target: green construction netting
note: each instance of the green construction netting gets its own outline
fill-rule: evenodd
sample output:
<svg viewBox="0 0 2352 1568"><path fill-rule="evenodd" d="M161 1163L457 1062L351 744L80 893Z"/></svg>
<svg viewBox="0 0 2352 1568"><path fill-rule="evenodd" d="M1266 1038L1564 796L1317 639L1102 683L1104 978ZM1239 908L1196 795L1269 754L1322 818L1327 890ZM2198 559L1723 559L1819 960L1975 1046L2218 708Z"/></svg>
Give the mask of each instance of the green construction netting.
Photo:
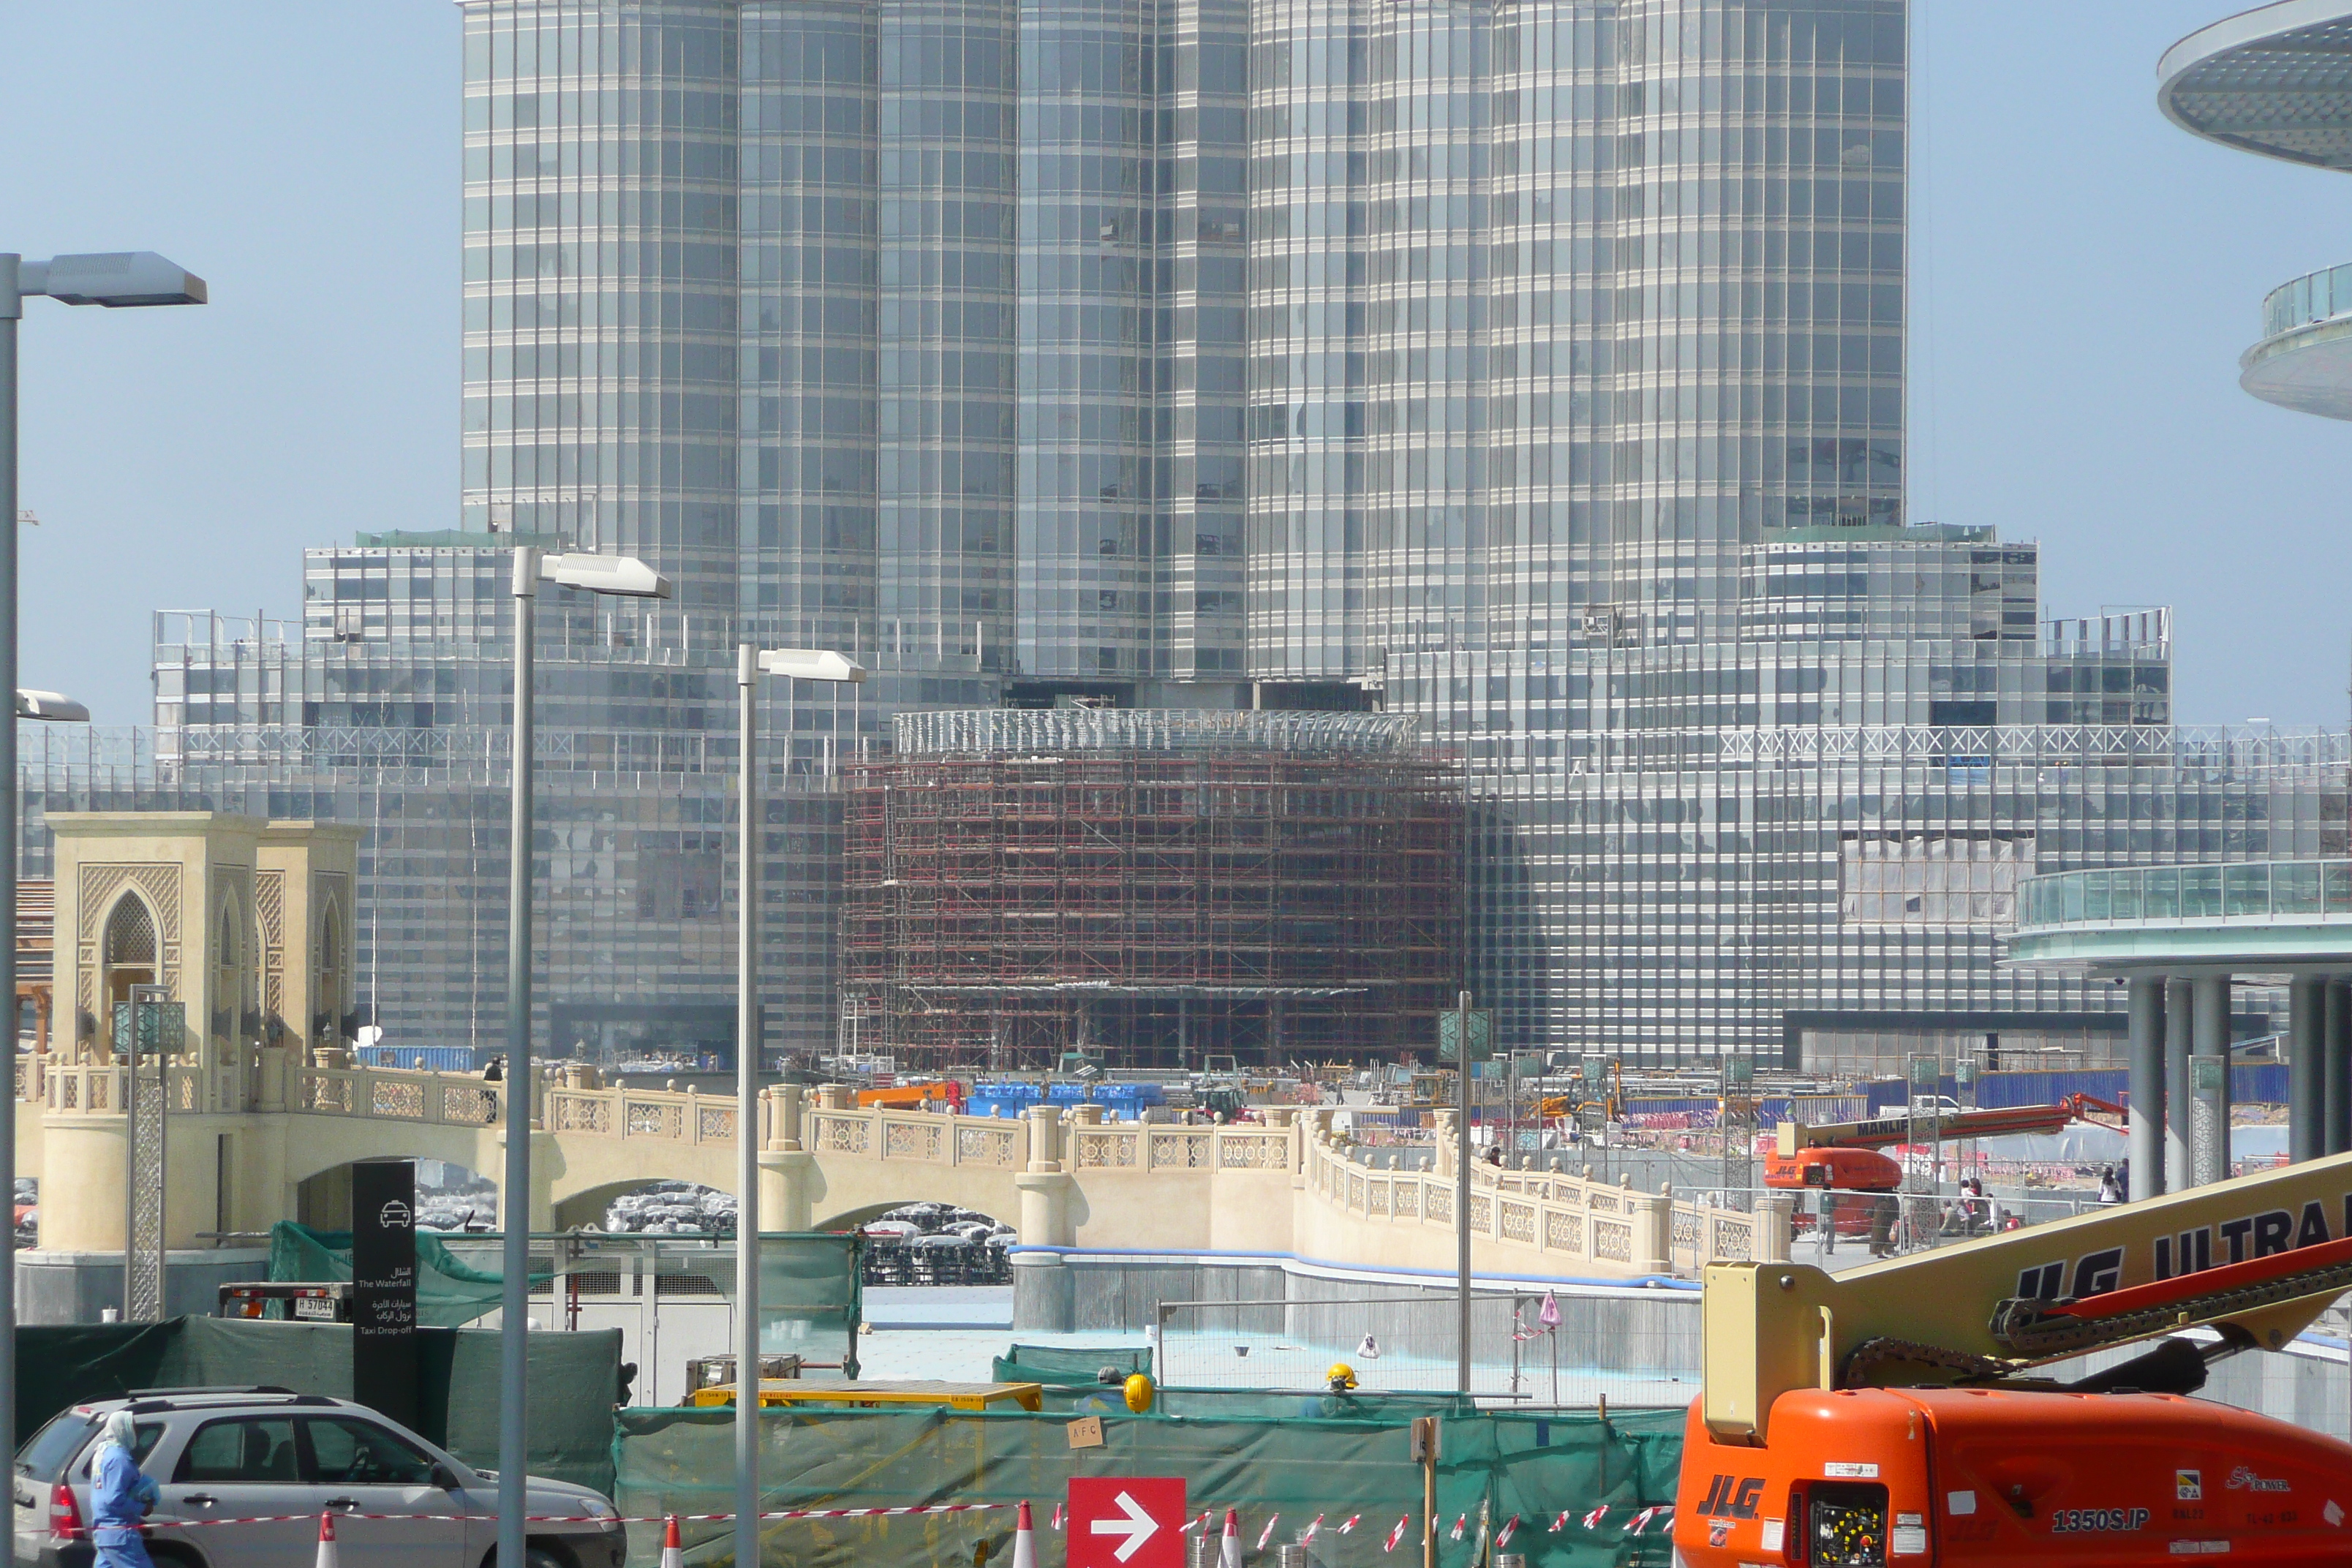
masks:
<svg viewBox="0 0 2352 1568"><path fill-rule="evenodd" d="M1010 1345L1005 1355L993 1359L992 1374L996 1382L1032 1382L1057 1387L1100 1386L1100 1373L1106 1366L1116 1369L1119 1380L1137 1373L1150 1374L1154 1363L1150 1346L1077 1348L1014 1344Z"/></svg>
<svg viewBox="0 0 2352 1568"><path fill-rule="evenodd" d="M1194 1513L1238 1509L1247 1548L1274 1522L1273 1545L1293 1542L1320 1515L1312 1552L1319 1568L1392 1568L1414 1559L1385 1551L1389 1531L1410 1516L1406 1542L1416 1544L1423 1481L1403 1419L1110 1417L1099 1449L1070 1449L1066 1414L769 1411L761 1423L768 1509L879 1507L951 1502L1034 1503L1041 1531L1074 1475L1184 1476ZM1661 1410L1610 1417L1582 1411L1444 1417L1437 1478L1438 1561L1445 1568L1468 1568L1481 1558L1480 1521L1494 1533L1519 1516L1508 1550L1525 1553L1535 1568L1620 1568L1666 1563L1671 1549L1662 1525L1633 1537L1623 1528L1642 1508L1672 1500L1683 1414ZM1014 1516L1010 1510L771 1522L762 1563L804 1568L969 1568L1009 1554ZM629 1515L724 1511L730 1503L732 1412L632 1409L617 1416L617 1500ZM727 1525L686 1526L689 1565L733 1563ZM658 1526L633 1527L633 1561L656 1556ZM1605 1503L1610 1514L1588 1531L1582 1518ZM1549 1527L1564 1510L1572 1516L1559 1531ZM1040 1558L1060 1557L1049 1536Z"/></svg>
<svg viewBox="0 0 2352 1568"><path fill-rule="evenodd" d="M80 1402L118 1396L140 1388L272 1384L302 1393L349 1398L352 1388L350 1326L184 1318L160 1324L22 1328L18 1331L18 1444L63 1407ZM619 1388L620 1331L530 1334L528 1346L530 1468L531 1473L593 1486L609 1494L613 1482L612 1413ZM494 1331L430 1329L419 1331L419 1431L469 1464L496 1468L500 1335ZM453 1402L451 1390L466 1389L466 1397Z"/></svg>
<svg viewBox="0 0 2352 1568"><path fill-rule="evenodd" d="M503 1276L481 1271L457 1258L431 1234L420 1231L415 1234L417 1258L417 1322L420 1327L457 1328L499 1308ZM268 1279L273 1282L342 1281L352 1279L352 1232L320 1231L283 1220L272 1225ZM534 1286L543 1284L551 1276L532 1276Z"/></svg>

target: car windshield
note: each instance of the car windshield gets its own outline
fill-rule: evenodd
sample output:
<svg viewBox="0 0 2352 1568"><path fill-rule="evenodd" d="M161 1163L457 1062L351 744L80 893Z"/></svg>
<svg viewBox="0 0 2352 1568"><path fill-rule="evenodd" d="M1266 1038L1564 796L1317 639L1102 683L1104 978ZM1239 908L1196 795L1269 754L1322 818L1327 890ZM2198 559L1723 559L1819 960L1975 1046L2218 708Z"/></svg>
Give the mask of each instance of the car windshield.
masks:
<svg viewBox="0 0 2352 1568"><path fill-rule="evenodd" d="M97 1424L94 1414L70 1408L51 1419L20 1449L16 1461L17 1472L42 1483L54 1483Z"/></svg>

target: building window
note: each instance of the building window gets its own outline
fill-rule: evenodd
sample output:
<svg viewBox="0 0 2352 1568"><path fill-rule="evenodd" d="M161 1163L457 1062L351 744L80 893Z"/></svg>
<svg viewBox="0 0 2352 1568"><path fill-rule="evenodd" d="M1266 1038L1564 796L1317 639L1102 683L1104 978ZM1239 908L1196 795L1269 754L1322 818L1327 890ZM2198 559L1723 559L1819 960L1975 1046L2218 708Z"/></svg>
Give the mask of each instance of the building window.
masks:
<svg viewBox="0 0 2352 1568"><path fill-rule="evenodd" d="M1841 849L1841 921L1844 926L1864 928L1948 927L2002 929L2014 924L2018 881L2034 868L2034 841L2032 836L1969 836L1932 833L1846 837Z"/></svg>

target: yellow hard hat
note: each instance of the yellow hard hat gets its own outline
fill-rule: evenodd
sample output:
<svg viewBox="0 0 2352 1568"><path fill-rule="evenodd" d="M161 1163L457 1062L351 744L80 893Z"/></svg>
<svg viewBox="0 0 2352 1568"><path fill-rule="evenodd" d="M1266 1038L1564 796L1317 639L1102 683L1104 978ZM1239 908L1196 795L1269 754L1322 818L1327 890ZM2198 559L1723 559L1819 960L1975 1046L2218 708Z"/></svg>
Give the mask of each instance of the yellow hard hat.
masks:
<svg viewBox="0 0 2352 1568"><path fill-rule="evenodd" d="M1124 1394L1126 1405L1131 1412L1139 1415L1149 1412L1154 1404L1156 1393L1152 1379L1147 1373L1138 1373L1129 1376L1124 1382Z"/></svg>
<svg viewBox="0 0 2352 1568"><path fill-rule="evenodd" d="M1358 1386L1358 1379L1351 1366L1343 1362L1334 1363L1327 1373L1327 1381L1335 1392L1351 1390Z"/></svg>

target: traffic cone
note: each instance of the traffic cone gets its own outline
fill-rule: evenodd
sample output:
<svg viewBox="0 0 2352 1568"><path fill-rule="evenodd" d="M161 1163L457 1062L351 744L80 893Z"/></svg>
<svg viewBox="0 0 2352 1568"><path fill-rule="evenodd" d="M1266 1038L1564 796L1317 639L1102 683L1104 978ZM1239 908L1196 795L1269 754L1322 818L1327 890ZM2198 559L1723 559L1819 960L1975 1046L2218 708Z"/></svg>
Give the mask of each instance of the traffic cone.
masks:
<svg viewBox="0 0 2352 1568"><path fill-rule="evenodd" d="M317 1551L314 1568L340 1568L338 1550L332 1513L321 1512Z"/></svg>
<svg viewBox="0 0 2352 1568"><path fill-rule="evenodd" d="M678 1517L672 1513L667 1516L665 1539L658 1568L685 1568Z"/></svg>
<svg viewBox="0 0 2352 1568"><path fill-rule="evenodd" d="M1226 1512L1221 1551L1220 1568L1242 1568L1242 1547L1239 1536L1237 1510L1230 1508Z"/></svg>
<svg viewBox="0 0 2352 1568"><path fill-rule="evenodd" d="M1018 1508L1011 1568L1036 1568L1034 1530L1031 1504L1024 1500Z"/></svg>

